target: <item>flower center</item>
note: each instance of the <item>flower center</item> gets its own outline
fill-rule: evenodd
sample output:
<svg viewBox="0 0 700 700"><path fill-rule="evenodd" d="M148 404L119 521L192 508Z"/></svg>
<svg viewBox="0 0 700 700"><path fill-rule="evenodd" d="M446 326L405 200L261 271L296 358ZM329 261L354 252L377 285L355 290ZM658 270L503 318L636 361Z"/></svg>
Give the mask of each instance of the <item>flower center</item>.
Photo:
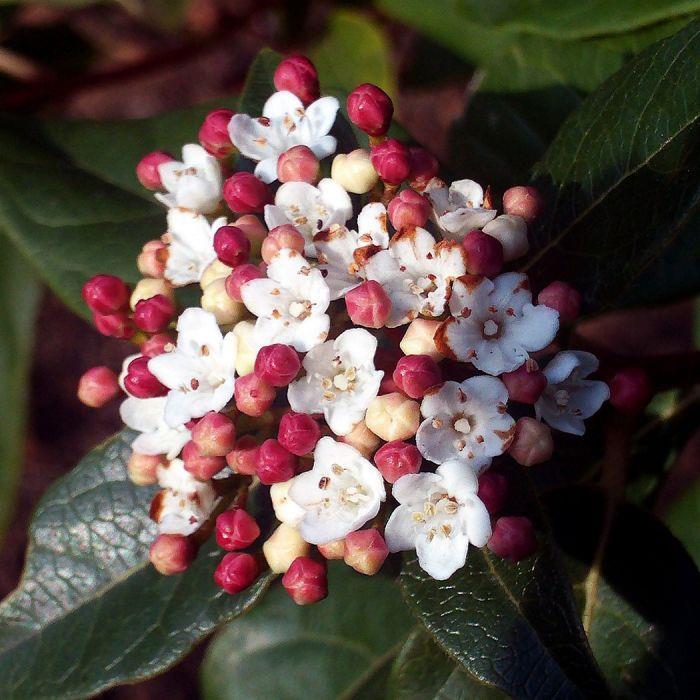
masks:
<svg viewBox="0 0 700 700"><path fill-rule="evenodd" d="M436 537L442 537L449 538L454 531L453 520L459 509L459 503L445 492L437 492L430 495L422 504L422 510L417 510L412 513L412 518L415 528L425 533L429 542Z"/></svg>
<svg viewBox="0 0 700 700"><path fill-rule="evenodd" d="M554 394L554 400L557 406L561 409L567 408L570 398L569 392L564 389L558 389Z"/></svg>
<svg viewBox="0 0 700 700"><path fill-rule="evenodd" d="M408 281L408 288L410 292L418 296L431 293L437 289L436 279L434 275L426 275L428 276L419 277L414 282Z"/></svg>
<svg viewBox="0 0 700 700"><path fill-rule="evenodd" d="M306 300L294 301L290 303L288 311L289 311L289 315L298 320L301 321L307 318L311 315L312 303Z"/></svg>
<svg viewBox="0 0 700 700"><path fill-rule="evenodd" d="M488 319L484 324L483 329L483 334L485 338L492 338L496 336L499 332L500 328L497 322L492 319Z"/></svg>

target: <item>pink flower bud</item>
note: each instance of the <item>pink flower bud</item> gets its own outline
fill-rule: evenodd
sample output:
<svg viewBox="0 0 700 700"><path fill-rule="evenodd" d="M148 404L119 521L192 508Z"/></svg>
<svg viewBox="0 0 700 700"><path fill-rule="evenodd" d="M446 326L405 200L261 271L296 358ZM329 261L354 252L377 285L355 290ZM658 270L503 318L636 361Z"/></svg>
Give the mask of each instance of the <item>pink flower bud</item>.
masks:
<svg viewBox="0 0 700 700"><path fill-rule="evenodd" d="M286 224L273 228L270 232L267 237L263 240L261 248L261 254L264 261L268 264L277 252L285 247L303 253L305 245L304 238L292 224Z"/></svg>
<svg viewBox="0 0 700 700"><path fill-rule="evenodd" d="M474 229L466 234L462 242L462 246L466 254L466 269L469 274L491 277L496 276L502 268L504 259L503 247L499 240L478 229Z"/></svg>
<svg viewBox="0 0 700 700"><path fill-rule="evenodd" d="M346 435L339 438L341 442L351 445L367 459L371 459L381 442L380 438L368 428L364 421L361 421L355 425L351 432Z"/></svg>
<svg viewBox="0 0 700 700"><path fill-rule="evenodd" d="M532 466L547 461L552 455L554 446L550 428L532 417L523 417L517 420L515 428L515 436L508 450L515 461L524 466Z"/></svg>
<svg viewBox="0 0 700 700"><path fill-rule="evenodd" d="M372 528L353 532L347 535L344 542L344 561L355 570L366 575L374 575L380 570L388 555L388 548L384 539L377 529Z"/></svg>
<svg viewBox="0 0 700 700"><path fill-rule="evenodd" d="M258 417L264 414L271 406L275 398L276 393L274 388L257 377L254 372L235 379L234 394L236 406L238 410L247 415L254 417Z"/></svg>
<svg viewBox="0 0 700 700"><path fill-rule="evenodd" d="M423 227L427 221L431 210L431 206L427 199L422 195L410 189L402 190L402 191L389 202L388 209L389 218L394 228L399 231L405 228L414 227Z"/></svg>
<svg viewBox="0 0 700 700"><path fill-rule="evenodd" d="M141 353L147 357L151 358L172 350L175 346L175 342L171 336L166 333L160 333L152 336L147 339L141 344L140 349Z"/></svg>
<svg viewBox="0 0 700 700"><path fill-rule="evenodd" d="M181 456L186 470L196 478L202 481L207 481L220 472L226 465L226 461L224 457L203 455L198 446L195 442L191 440L184 446Z"/></svg>
<svg viewBox="0 0 700 700"><path fill-rule="evenodd" d="M162 184L158 168L158 165L175 160L171 155L163 151L155 151L143 157L136 166L136 175L141 185L150 190L157 190L162 189Z"/></svg>
<svg viewBox="0 0 700 700"><path fill-rule="evenodd" d="M300 556L295 559L282 577L282 585L295 603L299 605L313 604L325 598L328 593L327 576L325 562L319 562L305 556Z"/></svg>
<svg viewBox="0 0 700 700"><path fill-rule="evenodd" d="M130 317L125 312L120 312L113 314L101 314L93 312L92 317L93 322L99 333L106 336L121 339L129 339L135 334L135 327Z"/></svg>
<svg viewBox="0 0 700 700"><path fill-rule="evenodd" d="M543 372L539 371L536 365L533 361L529 360L512 372L505 373L500 377L508 390L510 400L527 404L533 404L539 399L547 385L547 379Z"/></svg>
<svg viewBox="0 0 700 700"><path fill-rule="evenodd" d="M304 182L312 184L319 180L320 166L319 161L311 149L304 145L298 145L291 148L279 156L277 164L277 173L278 179L281 183L292 182Z"/></svg>
<svg viewBox="0 0 700 700"><path fill-rule="evenodd" d="M270 202L270 194L266 185L251 173L243 172L237 172L225 181L223 187L223 196L227 204L232 211L243 214L251 214L263 211L265 205Z"/></svg>
<svg viewBox="0 0 700 700"><path fill-rule="evenodd" d="M331 542L316 546L319 552L326 560L342 560L344 557L345 544L343 539L335 540Z"/></svg>
<svg viewBox="0 0 700 700"><path fill-rule="evenodd" d="M301 363L298 353L289 345L279 343L263 347L259 350L255 361L254 370L255 375L261 380L274 387L285 387L297 376L301 367Z"/></svg>
<svg viewBox="0 0 700 700"><path fill-rule="evenodd" d="M236 473L247 475L255 475L257 467L259 446L255 439L251 436L244 436L237 440L235 447L226 455L226 461L229 467Z"/></svg>
<svg viewBox="0 0 700 700"><path fill-rule="evenodd" d="M419 472L422 462L422 457L416 446L399 440L395 440L385 444L375 453L374 458L375 464L386 481L393 484L399 478L407 474L415 474Z"/></svg>
<svg viewBox="0 0 700 700"><path fill-rule="evenodd" d="M131 361L127 368L127 373L124 379L124 385L127 391L132 395L138 398L150 398L167 395L168 390L150 371L148 367L149 358L144 356L139 356Z"/></svg>
<svg viewBox="0 0 700 700"><path fill-rule="evenodd" d="M218 109L209 113L205 118L203 123L198 132L198 137L201 144L210 154L218 158L224 158L230 155L235 149L229 136L228 125L235 113L231 110L225 109Z"/></svg>
<svg viewBox="0 0 700 700"><path fill-rule="evenodd" d="M172 300L164 295L160 294L147 299L138 301L134 310L134 322L139 329L149 333L154 333L165 330L176 313L176 309Z"/></svg>
<svg viewBox="0 0 700 700"><path fill-rule="evenodd" d="M345 300L348 313L354 324L371 328L381 328L387 321L391 312L391 300L381 285L375 279L363 283L346 293Z"/></svg>
<svg viewBox="0 0 700 700"><path fill-rule="evenodd" d="M185 572L196 556L197 548L193 541L181 535L175 534L159 534L151 545L149 555L151 563L160 574L168 576Z"/></svg>
<svg viewBox="0 0 700 700"><path fill-rule="evenodd" d="M431 179L437 176L439 169L439 164L434 155L424 148L416 146L409 147L410 169L410 183L412 187L422 191Z"/></svg>
<svg viewBox="0 0 700 700"><path fill-rule="evenodd" d="M226 278L225 287L227 293L234 301L242 302L241 287L246 283L254 279L262 278L264 275L257 266L249 263L245 263L234 268L230 275Z"/></svg>
<svg viewBox="0 0 700 700"><path fill-rule="evenodd" d="M499 513L503 508L506 501L508 489L508 483L506 478L502 473L490 470L479 476L478 497L484 504L491 515Z"/></svg>
<svg viewBox="0 0 700 700"><path fill-rule="evenodd" d="M496 523L487 545L489 550L498 556L513 562L517 562L530 556L537 550L537 540L532 522L527 517L517 516L500 517Z"/></svg>
<svg viewBox="0 0 700 700"><path fill-rule="evenodd" d="M294 476L298 465L298 458L286 449L275 439L268 439L261 444L258 453L256 473L262 484L268 485L289 480Z"/></svg>
<svg viewBox="0 0 700 700"><path fill-rule="evenodd" d="M631 416L642 412L651 399L653 392L652 385L648 374L644 369L637 367L626 367L617 371L609 382L610 392L610 403L618 410Z"/></svg>
<svg viewBox="0 0 700 700"><path fill-rule="evenodd" d="M278 440L283 447L296 456L302 456L312 452L321 436L321 430L317 422L308 414L295 413L290 411L281 417L278 432Z"/></svg>
<svg viewBox="0 0 700 700"><path fill-rule="evenodd" d="M357 87L348 95L346 103L348 116L355 125L370 136L382 136L387 133L391 122L394 110L391 98L377 86L369 83L365 83Z"/></svg>
<svg viewBox="0 0 700 700"><path fill-rule="evenodd" d="M538 296L538 303L549 307L559 312L559 319L563 322L573 321L579 316L582 302L582 296L577 290L564 282L560 281L555 281L542 290Z"/></svg>
<svg viewBox="0 0 700 700"><path fill-rule="evenodd" d="M143 247L137 258L137 267L140 273L145 277L158 278L162 278L164 274L168 252L167 246L161 241L157 240L148 241Z"/></svg>
<svg viewBox="0 0 700 700"><path fill-rule="evenodd" d="M267 229L257 216L251 214L247 214L236 219L235 226L243 231L251 244L251 256L259 256L260 252L260 248L263 240L267 235Z"/></svg>
<svg viewBox="0 0 700 700"><path fill-rule="evenodd" d="M427 355L410 355L403 357L399 360L393 373L393 380L402 392L411 398L422 398L430 388L442 382L442 376L441 371L434 359Z"/></svg>
<svg viewBox="0 0 700 700"><path fill-rule="evenodd" d="M221 413L210 411L199 420L192 431L192 438L202 455L208 457L225 457L233 448L235 444L236 432L233 421Z"/></svg>
<svg viewBox="0 0 700 700"><path fill-rule="evenodd" d="M96 366L86 371L81 377L79 381L77 393L78 399L84 404L93 408L100 408L110 401L119 392L119 385L117 375L109 368L105 366Z"/></svg>
<svg viewBox="0 0 700 700"><path fill-rule="evenodd" d="M242 508L234 508L221 513L216 520L216 539L219 546L228 551L233 551L249 547L260 535L260 529L255 519Z"/></svg>
<svg viewBox="0 0 700 700"><path fill-rule="evenodd" d="M509 189L503 194L503 209L506 214L519 216L530 224L542 214L544 207L544 203L540 194L534 187L528 186L517 186Z"/></svg>
<svg viewBox="0 0 700 700"><path fill-rule="evenodd" d="M230 267L234 268L243 263L247 263L250 253L251 245L244 232L239 228L235 226L222 226L215 232L213 241L214 249L219 260Z"/></svg>
<svg viewBox="0 0 700 700"><path fill-rule="evenodd" d="M98 314L113 314L128 307L129 297L130 292L126 284L118 277L106 274L100 274L93 277L83 285L82 292L83 299L90 310Z"/></svg>
<svg viewBox="0 0 700 700"><path fill-rule="evenodd" d="M258 564L255 558L250 554L238 552L232 552L225 555L217 567L214 574L214 582L227 593L232 595L240 592L249 587L257 577L259 572Z"/></svg>
<svg viewBox="0 0 700 700"><path fill-rule="evenodd" d="M389 139L372 148L370 156L371 162L381 179L386 183L393 185L398 185L409 176L410 172L409 151L405 145L395 139Z"/></svg>
<svg viewBox="0 0 700 700"><path fill-rule="evenodd" d="M166 464L165 456L161 455L147 455L135 452L132 452L127 464L127 470L130 480L135 484L140 486L156 484L157 480L157 471L159 467Z"/></svg>
<svg viewBox="0 0 700 700"><path fill-rule="evenodd" d="M278 91L286 90L293 93L306 105L318 99L320 92L320 88L318 76L315 66L306 56L294 55L282 60L275 71L273 79L275 87Z"/></svg>

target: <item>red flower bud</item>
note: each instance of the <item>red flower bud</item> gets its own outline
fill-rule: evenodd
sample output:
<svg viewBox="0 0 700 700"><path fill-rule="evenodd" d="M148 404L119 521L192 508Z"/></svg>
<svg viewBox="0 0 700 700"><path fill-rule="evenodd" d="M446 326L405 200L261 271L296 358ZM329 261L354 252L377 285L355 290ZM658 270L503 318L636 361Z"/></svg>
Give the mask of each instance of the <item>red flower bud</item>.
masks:
<svg viewBox="0 0 700 700"><path fill-rule="evenodd" d="M474 229L466 234L462 242L462 246L466 254L466 269L469 274L493 277L499 273L503 265L504 258L503 247L499 240L478 229Z"/></svg>
<svg viewBox="0 0 700 700"><path fill-rule="evenodd" d="M291 412L282 415L278 431L278 440L283 447L296 456L302 456L312 452L321 436L321 430L317 422L310 415Z"/></svg>
<svg viewBox="0 0 700 700"><path fill-rule="evenodd" d="M542 290L538 296L538 303L549 307L559 312L559 319L563 322L573 321L579 316L582 302L582 296L577 290L564 282L560 281L555 281Z"/></svg>
<svg viewBox="0 0 700 700"><path fill-rule="evenodd" d="M375 279L363 283L346 293L345 298L346 307L351 320L357 325L373 328L381 328L387 321L391 312L391 300L380 284Z"/></svg>
<svg viewBox="0 0 700 700"><path fill-rule="evenodd" d="M249 587L257 577L259 572L259 568L256 559L248 553L232 552L225 555L217 567L214 574L214 582L227 593L232 594L238 593Z"/></svg>
<svg viewBox="0 0 700 700"><path fill-rule="evenodd" d="M263 442L258 451L256 473L262 484L268 485L289 480L294 476L298 465L298 458L286 449L275 439L268 439Z"/></svg>
<svg viewBox="0 0 700 700"><path fill-rule="evenodd" d="M391 98L377 86L369 83L365 83L357 87L348 95L346 103L348 115L351 121L360 129L371 136L382 136L387 133L391 122L394 110Z"/></svg>
<svg viewBox="0 0 700 700"><path fill-rule="evenodd" d="M244 436L237 440L235 447L226 455L226 461L229 467L236 473L247 475L252 475L256 473L258 458L258 454L259 446L256 441L252 436Z"/></svg>
<svg viewBox="0 0 700 700"><path fill-rule="evenodd" d="M148 367L149 358L144 356L139 356L131 361L127 368L127 373L124 379L124 385L128 393L138 398L150 398L167 395L168 390L150 371Z"/></svg>
<svg viewBox="0 0 700 700"><path fill-rule="evenodd" d="M218 109L211 112L206 116L202 125L199 130L198 137L201 144L210 154L218 158L224 158L230 155L235 149L231 141L228 129L228 125L235 113L231 110L225 109Z"/></svg>
<svg viewBox="0 0 700 700"><path fill-rule="evenodd" d="M149 555L152 564L160 574L168 576L185 572L196 556L197 548L193 541L181 535L173 534L159 534L151 545Z"/></svg>
<svg viewBox="0 0 700 700"><path fill-rule="evenodd" d="M93 322L99 333L106 336L121 339L129 339L135 334L135 327L132 320L126 313L122 312L111 314L101 314L93 312L92 317Z"/></svg>
<svg viewBox="0 0 700 700"><path fill-rule="evenodd" d="M547 385L547 379L543 372L536 368L536 364L532 368L532 361L528 361L512 372L505 373L500 377L508 390L510 400L521 403L529 404L533 404L539 399Z"/></svg>
<svg viewBox="0 0 700 700"><path fill-rule="evenodd" d="M264 261L268 264L277 252L282 249L287 248L303 253L305 245L304 238L292 224L286 224L273 228L270 232L267 237L263 240L261 248L261 254Z"/></svg>
<svg viewBox="0 0 700 700"><path fill-rule="evenodd" d="M277 172L278 180L283 183L300 181L312 184L319 180L320 166L319 161L311 149L304 145L298 145L291 148L279 156L277 166Z"/></svg>
<svg viewBox="0 0 700 700"><path fill-rule="evenodd" d="M644 369L637 367L626 367L617 371L609 382L611 405L621 412L632 415L641 413L649 402L653 394L652 385L648 374Z"/></svg>
<svg viewBox="0 0 700 700"><path fill-rule="evenodd" d="M355 570L366 575L374 575L380 570L389 553L387 544L378 530L371 528L352 532L347 535L344 542L344 561Z"/></svg>
<svg viewBox="0 0 700 700"><path fill-rule="evenodd" d="M254 518L241 508L235 508L221 513L216 520L216 539L219 546L228 551L233 551L249 547L260 535L260 529Z"/></svg>
<svg viewBox="0 0 700 700"><path fill-rule="evenodd" d="M479 476L478 497L484 504L491 515L499 513L503 508L506 501L508 489L508 483L506 478L502 473L490 470Z"/></svg>
<svg viewBox="0 0 700 700"><path fill-rule="evenodd" d="M397 231L411 227L423 227L427 221L431 211L431 206L427 199L422 195L410 189L403 190L389 202L388 212L391 223Z"/></svg>
<svg viewBox="0 0 700 700"><path fill-rule="evenodd" d="M149 358L171 351L175 346L175 342L171 336L166 333L160 333L154 335L147 339L141 344L140 349L142 354Z"/></svg>
<svg viewBox="0 0 700 700"><path fill-rule="evenodd" d="M162 184L158 168L160 164L175 160L170 154L162 151L155 151L143 157L136 166L136 175L141 185L150 190L157 190L162 189Z"/></svg>
<svg viewBox="0 0 700 700"><path fill-rule="evenodd" d="M221 413L210 411L199 420L192 431L192 439L196 444L203 456L210 457L225 457L233 448L235 444L236 433L233 421Z"/></svg>
<svg viewBox="0 0 700 700"><path fill-rule="evenodd" d="M80 378L77 393L78 399L84 404L93 408L100 408L110 401L119 392L119 385L117 375L109 368L105 366L96 366L86 371Z"/></svg>
<svg viewBox="0 0 700 700"><path fill-rule="evenodd" d="M514 439L507 451L515 461L524 466L532 466L547 461L552 455L554 447L550 428L532 417L522 417L516 422Z"/></svg>
<svg viewBox="0 0 700 700"><path fill-rule="evenodd" d="M118 277L106 274L100 274L93 277L84 284L82 290L83 299L90 310L99 314L113 314L128 307L129 297L129 290L126 284Z"/></svg>
<svg viewBox="0 0 700 700"><path fill-rule="evenodd" d="M285 387L297 376L301 367L301 363L298 353L291 346L279 343L263 347L259 350L255 361L254 372L259 379L274 387Z"/></svg>
<svg viewBox="0 0 700 700"><path fill-rule="evenodd" d="M299 605L305 605L318 602L326 597L328 592L326 568L325 562L319 562L307 557L301 556L294 560L282 578L282 585L295 603Z"/></svg>
<svg viewBox="0 0 700 700"><path fill-rule="evenodd" d="M142 330L149 333L154 333L165 330L175 315L176 309L173 301L164 295L159 294L152 297L138 301L134 310L134 321L137 327Z"/></svg>
<svg viewBox="0 0 700 700"><path fill-rule="evenodd" d="M402 392L411 398L422 398L430 388L442 382L441 370L435 361L429 355L411 355L403 357L399 360L393 373L393 380Z"/></svg>
<svg viewBox="0 0 700 700"><path fill-rule="evenodd" d="M498 556L515 563L530 556L537 550L537 540L532 522L527 517L517 516L500 517L496 523L491 537L487 545L490 551Z"/></svg>
<svg viewBox="0 0 700 700"><path fill-rule="evenodd" d="M412 187L422 191L431 179L437 176L439 169L439 164L435 156L424 148L416 146L409 147L410 169L410 183Z"/></svg>
<svg viewBox="0 0 700 700"><path fill-rule="evenodd" d="M422 456L415 445L398 440L394 440L383 445L374 455L374 462L385 480L392 484L403 475L419 473L422 462Z"/></svg>
<svg viewBox="0 0 700 700"><path fill-rule="evenodd" d="M264 414L271 406L275 398L275 389L271 386L257 377L254 372L236 379L234 386L234 394L236 406L238 410L247 415L254 417L258 417Z"/></svg>
<svg viewBox="0 0 700 700"><path fill-rule="evenodd" d="M511 215L519 216L530 224L542 214L544 207L544 203L540 194L534 187L528 186L517 186L507 190L504 194L503 199L503 208L505 213Z"/></svg>
<svg viewBox="0 0 700 700"><path fill-rule="evenodd" d="M220 472L226 465L226 461L224 457L203 455L198 446L194 441L189 441L182 450L182 458L186 470L196 478L202 481L207 481Z"/></svg>
<svg viewBox="0 0 700 700"><path fill-rule="evenodd" d="M162 278L164 275L168 252L167 246L161 241L157 240L148 241L143 247L137 258L137 267L140 273L145 277L158 278Z"/></svg>
<svg viewBox="0 0 700 700"><path fill-rule="evenodd" d="M318 76L316 69L312 62L304 56L294 55L282 60L275 71L273 79L275 87L278 91L286 90L293 93L306 105L318 99L320 92L320 88Z"/></svg>
<svg viewBox="0 0 700 700"><path fill-rule="evenodd" d="M262 212L266 203L270 203L270 194L266 185L251 173L243 172L237 172L225 181L223 187L223 196L230 209L236 213L247 214Z"/></svg>
<svg viewBox="0 0 700 700"><path fill-rule="evenodd" d="M239 228L235 226L222 226L215 232L213 241L214 249L219 260L230 267L234 268L243 263L247 262L250 254L251 246L250 242L243 231Z"/></svg>
<svg viewBox="0 0 700 700"><path fill-rule="evenodd" d="M393 185L398 185L406 179L410 173L409 151L405 145L395 139L389 139L373 147L370 154L370 159L372 164L382 180L386 183Z"/></svg>
<svg viewBox="0 0 700 700"><path fill-rule="evenodd" d="M260 269L256 265L249 263L244 263L234 268L230 275L226 278L225 287L227 293L233 300L242 302L241 289L242 285L253 279L258 279L264 276Z"/></svg>

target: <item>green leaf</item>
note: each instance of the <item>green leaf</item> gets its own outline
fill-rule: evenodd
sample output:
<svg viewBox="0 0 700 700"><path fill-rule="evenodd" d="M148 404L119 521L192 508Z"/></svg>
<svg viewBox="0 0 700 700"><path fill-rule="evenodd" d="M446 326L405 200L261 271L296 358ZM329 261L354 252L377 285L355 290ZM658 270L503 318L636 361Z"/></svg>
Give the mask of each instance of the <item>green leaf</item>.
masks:
<svg viewBox="0 0 700 700"><path fill-rule="evenodd" d="M423 572L414 556L408 557L400 578L407 602L439 645L477 679L497 687L516 698L598 696L606 693L605 686L589 650L567 579L552 545L529 482L522 469L504 463L512 492L523 501L512 506L533 518L540 532L538 552L529 558L514 564L498 558L485 549L471 548L465 566L446 581L436 581Z"/></svg>
<svg viewBox="0 0 700 700"><path fill-rule="evenodd" d="M211 577L220 555L214 543L207 543L185 575L162 577L149 565L148 547L156 532L147 515L153 488L134 486L128 478L125 467L132 435L124 431L91 452L72 472L57 481L40 501L30 526L30 541L24 574L17 590L0 604L0 697L7 699L84 697L120 683L132 682L157 674L172 665L218 625L243 613L263 595L273 576L267 572L251 588L233 597L217 589Z"/></svg>
<svg viewBox="0 0 700 700"><path fill-rule="evenodd" d="M696 480L678 499L673 502L664 518L666 523L671 531L684 545L699 568L700 566L700 533L698 527L700 520L700 480Z"/></svg>
<svg viewBox="0 0 700 700"><path fill-rule="evenodd" d="M694 22L673 36L644 50L584 101L583 105L567 120L535 171L536 183L548 193L551 204L549 216L534 233L533 255L525 267L542 280L563 277L583 291L590 310L633 303L666 301L700 287L700 272L695 262L700 249L698 205L700 201L697 121L700 110L700 23Z"/></svg>
<svg viewBox="0 0 700 700"><path fill-rule="evenodd" d="M637 507L624 504L615 511L612 520L607 520L604 500L598 492L577 488L553 494L547 502L557 543L563 550L593 651L616 697L653 698L686 698L695 696L700 680L700 647L688 641L695 638L700 622L697 600L700 593L700 574L683 548L661 523ZM689 527L697 528L694 520Z"/></svg>
<svg viewBox="0 0 700 700"><path fill-rule="evenodd" d="M210 645L202 670L203 697L208 700L261 699L278 698L308 700L326 700L330 698L383 697L379 690L385 682L390 665L413 626L413 622L401 599L400 591L393 581L381 575L365 577L355 572L341 562L331 562L329 566L329 596L323 602L307 607L296 606L280 585L272 589L261 604L244 617L227 626Z"/></svg>
<svg viewBox="0 0 700 700"><path fill-rule="evenodd" d="M14 511L15 500L24 454L24 431L26 419L28 398L28 375L34 332L35 316L40 294L40 287L28 267L4 236L0 235L2 254L0 258L0 296L4 301L0 315L0 382L2 389L0 396L0 474L0 542Z"/></svg>

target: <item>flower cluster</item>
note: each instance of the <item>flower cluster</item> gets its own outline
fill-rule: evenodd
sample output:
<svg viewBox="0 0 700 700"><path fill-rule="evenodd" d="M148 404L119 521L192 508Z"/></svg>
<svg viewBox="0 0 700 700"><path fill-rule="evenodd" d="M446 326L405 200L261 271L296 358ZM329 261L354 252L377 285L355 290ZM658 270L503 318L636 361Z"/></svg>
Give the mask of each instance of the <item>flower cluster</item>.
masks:
<svg viewBox="0 0 700 700"><path fill-rule="evenodd" d="M131 290L120 278L100 274L86 283L83 295L100 333L132 341L140 350L126 359L119 377L106 367L93 368L82 378L79 393L85 404L101 406L122 390L121 419L136 434L128 472L136 484L159 484L150 513L159 530L151 550L152 563L164 574L180 573L190 564L205 533L213 531L225 553L213 575L217 584L230 594L244 589L259 575L263 558L298 604L311 603L326 596L325 559L341 558L360 573L375 574L390 553L413 549L426 573L444 580L465 564L469 546L489 547L500 556L515 559L530 555L537 545L532 524L525 518L502 515L508 483L496 466L506 454L524 467L548 460L554 448L550 428L577 435L610 394L606 383L588 377L599 368L595 356L556 345L559 326L577 317L582 297L564 282L555 282L534 297L528 277L513 267L528 251L528 226L541 214L542 200L532 187L514 187L503 194L500 213L494 194L470 179L442 182L436 160L427 150L388 137L394 106L376 85L360 85L347 99L348 118L368 136L368 147L337 153L338 99L320 96L317 72L306 58L284 59L275 73L275 91L258 114L238 114L222 109L209 114L199 132L200 144L184 145L181 161L163 152L150 153L137 166L137 177L167 209L167 233L145 244L136 261L142 278ZM278 527L266 537L245 506L249 487L269 488ZM200 285L201 304L183 310L177 288Z"/></svg>

